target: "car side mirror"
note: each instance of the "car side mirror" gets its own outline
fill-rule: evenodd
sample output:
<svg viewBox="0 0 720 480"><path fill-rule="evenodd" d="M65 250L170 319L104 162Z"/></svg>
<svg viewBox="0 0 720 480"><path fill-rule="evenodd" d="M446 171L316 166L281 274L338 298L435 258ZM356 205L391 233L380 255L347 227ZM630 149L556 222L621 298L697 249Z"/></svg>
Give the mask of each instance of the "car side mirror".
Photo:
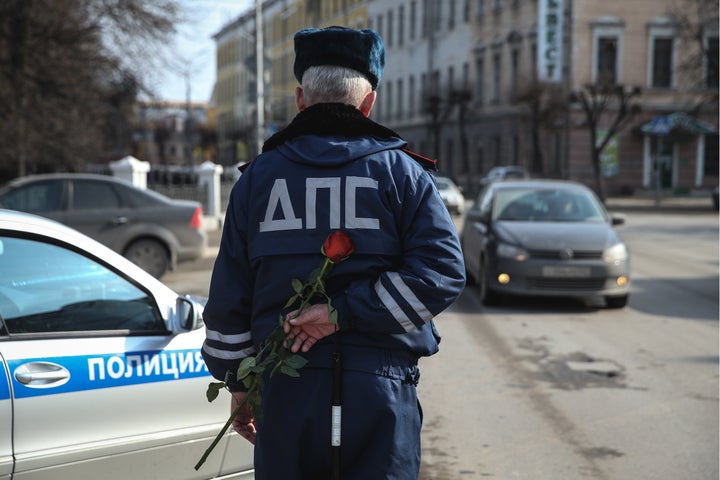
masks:
<svg viewBox="0 0 720 480"><path fill-rule="evenodd" d="M622 225L626 223L626 215L621 213L615 213L611 214L611 222L613 226Z"/></svg>
<svg viewBox="0 0 720 480"><path fill-rule="evenodd" d="M179 296L176 301L175 315L176 321L173 330L176 333L195 330L203 325L202 314L202 306L187 296Z"/></svg>

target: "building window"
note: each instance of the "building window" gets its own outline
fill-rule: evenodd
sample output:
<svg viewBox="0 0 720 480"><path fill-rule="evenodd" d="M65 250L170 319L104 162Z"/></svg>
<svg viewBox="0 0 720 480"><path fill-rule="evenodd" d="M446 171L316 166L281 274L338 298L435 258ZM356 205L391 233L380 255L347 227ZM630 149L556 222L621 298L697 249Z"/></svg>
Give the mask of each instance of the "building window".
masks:
<svg viewBox="0 0 720 480"><path fill-rule="evenodd" d="M408 104L408 114L411 118L415 114L416 100L415 77L410 75L409 79L409 83L408 87L409 93Z"/></svg>
<svg viewBox="0 0 720 480"><path fill-rule="evenodd" d="M444 171L447 176L454 178L455 174L454 158L454 143L452 139L446 139L446 156L443 160L445 166Z"/></svg>
<svg viewBox="0 0 720 480"><path fill-rule="evenodd" d="M660 88L667 88L672 86L673 58L673 39L669 38L653 37L651 47L651 79L650 86Z"/></svg>
<svg viewBox="0 0 720 480"><path fill-rule="evenodd" d="M477 56L475 63L476 73L475 96L477 105L482 105L484 102L484 73L485 67L484 56Z"/></svg>
<svg viewBox="0 0 720 480"><path fill-rule="evenodd" d="M404 41L405 14L405 10L404 5L400 5L398 11L398 46L402 46Z"/></svg>
<svg viewBox="0 0 720 480"><path fill-rule="evenodd" d="M398 79L397 84L397 115L398 119L402 119L404 115L404 104L403 100L404 92L404 85L402 79Z"/></svg>
<svg viewBox="0 0 720 480"><path fill-rule="evenodd" d="M420 16L421 22L421 34L422 38L427 37L429 28L429 24L431 15L430 6L430 0L424 0L422 5L423 11Z"/></svg>
<svg viewBox="0 0 720 480"><path fill-rule="evenodd" d="M477 17L480 18L484 17L485 13L485 0L477 0Z"/></svg>
<svg viewBox="0 0 720 480"><path fill-rule="evenodd" d="M520 53L519 48L513 48L511 51L511 93L514 97L518 92L518 87L519 65L519 61Z"/></svg>
<svg viewBox="0 0 720 480"><path fill-rule="evenodd" d="M496 104L500 102L501 92L501 56L500 52L494 52L492 62L493 63L492 82L492 102Z"/></svg>
<svg viewBox="0 0 720 480"><path fill-rule="evenodd" d="M532 42L530 49L531 61L531 69L530 76L533 81L537 80L538 72L537 46L537 42Z"/></svg>
<svg viewBox="0 0 720 480"><path fill-rule="evenodd" d="M703 68L704 72L703 79L704 77L704 86L707 88L712 88L717 89L719 85L718 65L719 45L719 37L715 35L706 37L705 42L705 55Z"/></svg>
<svg viewBox="0 0 720 480"><path fill-rule="evenodd" d="M518 135L513 135L512 140L512 165L520 165L520 139Z"/></svg>
<svg viewBox="0 0 720 480"><path fill-rule="evenodd" d="M651 20L648 24L648 52L647 75L647 86L657 88L669 88L675 85L673 76L675 63L675 43L673 38L675 34L673 21L670 17L664 16L660 16Z"/></svg>
<svg viewBox="0 0 720 480"><path fill-rule="evenodd" d="M493 12L495 13L499 13L502 9L502 0L493 0Z"/></svg>
<svg viewBox="0 0 720 480"><path fill-rule="evenodd" d="M624 24L619 18L612 16L603 16L591 22L593 38L592 77L593 83L600 84L608 84L613 85L619 83L622 79L620 70L622 45L622 31Z"/></svg>
<svg viewBox="0 0 720 480"><path fill-rule="evenodd" d="M386 42L389 48L393 45L393 37L394 27L393 23L394 19L394 15L392 10L389 10L387 14L387 21L386 38Z"/></svg>
<svg viewBox="0 0 720 480"><path fill-rule="evenodd" d="M417 4L416 0L412 0L410 3L409 22L409 39L414 41L416 34L417 9Z"/></svg>
<svg viewBox="0 0 720 480"><path fill-rule="evenodd" d="M434 96L435 95L439 94L439 89L441 77L440 74L440 70L434 70L430 79L430 84L431 92Z"/></svg>
<svg viewBox="0 0 720 480"><path fill-rule="evenodd" d="M467 24L470 20L470 0L464 0L463 9L463 21Z"/></svg>
<svg viewBox="0 0 720 480"><path fill-rule="evenodd" d="M455 24L456 8L456 0L449 0L448 26L450 30L454 29Z"/></svg>
<svg viewBox="0 0 720 480"><path fill-rule="evenodd" d="M706 176L717 177L720 169L719 166L720 151L719 147L718 134L705 135L703 174Z"/></svg>
<svg viewBox="0 0 720 480"><path fill-rule="evenodd" d="M596 83L603 84L616 84L618 80L617 70L618 52L618 39L615 37L599 37L597 43L597 48L596 52L597 66L595 77Z"/></svg>
<svg viewBox="0 0 720 480"><path fill-rule="evenodd" d="M485 173L485 149L482 142L478 142L476 149L476 156L477 172L483 174L481 173Z"/></svg>
<svg viewBox="0 0 720 480"><path fill-rule="evenodd" d="M376 31L380 37L382 37L383 27L383 16L378 14L377 19Z"/></svg>
<svg viewBox="0 0 720 480"><path fill-rule="evenodd" d="M386 110L384 113L383 118L387 120L392 119L393 115L393 88L393 84L389 81L385 86L387 90L386 93L386 97L387 101L386 106Z"/></svg>

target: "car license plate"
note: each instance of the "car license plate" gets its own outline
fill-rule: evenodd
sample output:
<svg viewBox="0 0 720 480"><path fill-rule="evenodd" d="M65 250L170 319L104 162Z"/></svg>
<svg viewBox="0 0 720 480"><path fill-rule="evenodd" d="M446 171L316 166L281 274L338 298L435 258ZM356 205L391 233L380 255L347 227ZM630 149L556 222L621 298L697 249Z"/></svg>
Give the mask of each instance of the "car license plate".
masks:
<svg viewBox="0 0 720 480"><path fill-rule="evenodd" d="M545 277L589 277L591 272L589 267L563 266L544 266L542 270L542 275Z"/></svg>

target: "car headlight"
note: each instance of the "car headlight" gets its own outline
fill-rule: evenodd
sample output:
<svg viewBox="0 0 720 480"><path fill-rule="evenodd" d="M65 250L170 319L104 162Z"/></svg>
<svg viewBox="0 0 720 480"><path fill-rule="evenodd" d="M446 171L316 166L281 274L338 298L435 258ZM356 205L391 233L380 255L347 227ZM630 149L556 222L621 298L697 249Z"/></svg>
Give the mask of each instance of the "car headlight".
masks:
<svg viewBox="0 0 720 480"><path fill-rule="evenodd" d="M512 258L518 261L525 261L528 257L528 253L526 250L516 246L504 243L499 243L497 249L497 256L505 258Z"/></svg>
<svg viewBox="0 0 720 480"><path fill-rule="evenodd" d="M628 251L626 245L623 243L618 243L606 249L603 253L603 260L607 263L616 263L621 262L627 260L628 256Z"/></svg>

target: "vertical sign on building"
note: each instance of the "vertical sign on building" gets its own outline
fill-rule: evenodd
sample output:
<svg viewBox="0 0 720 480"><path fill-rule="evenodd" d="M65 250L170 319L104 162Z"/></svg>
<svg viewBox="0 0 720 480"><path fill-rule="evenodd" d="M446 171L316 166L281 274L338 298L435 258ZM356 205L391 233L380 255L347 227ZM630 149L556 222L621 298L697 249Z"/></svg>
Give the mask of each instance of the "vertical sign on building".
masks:
<svg viewBox="0 0 720 480"><path fill-rule="evenodd" d="M563 55L562 51L563 45L563 20L564 16L563 5L563 0L539 0L538 39L537 52L538 80L548 82L562 82Z"/></svg>

